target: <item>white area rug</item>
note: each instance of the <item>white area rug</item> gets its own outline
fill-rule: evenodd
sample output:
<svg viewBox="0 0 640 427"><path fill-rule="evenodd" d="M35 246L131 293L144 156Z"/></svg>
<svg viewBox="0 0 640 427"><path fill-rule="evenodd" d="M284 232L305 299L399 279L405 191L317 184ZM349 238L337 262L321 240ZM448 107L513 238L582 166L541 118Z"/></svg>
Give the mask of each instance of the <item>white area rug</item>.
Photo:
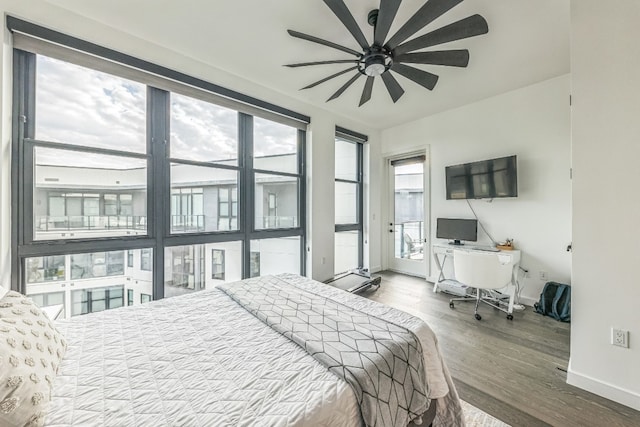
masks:
<svg viewBox="0 0 640 427"><path fill-rule="evenodd" d="M466 427L511 427L507 424L506 424L490 415L484 412L478 408L464 401L461 401L465 417Z"/></svg>

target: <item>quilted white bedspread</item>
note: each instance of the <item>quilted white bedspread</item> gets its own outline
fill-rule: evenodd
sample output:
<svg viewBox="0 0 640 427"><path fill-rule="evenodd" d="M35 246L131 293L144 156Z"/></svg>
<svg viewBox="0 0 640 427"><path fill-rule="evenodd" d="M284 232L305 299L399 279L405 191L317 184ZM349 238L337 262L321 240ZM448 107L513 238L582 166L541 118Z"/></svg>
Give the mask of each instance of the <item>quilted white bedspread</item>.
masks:
<svg viewBox="0 0 640 427"><path fill-rule="evenodd" d="M328 371L301 348L260 321L219 290L214 289L140 305L82 316L56 324L69 343L66 355L54 384L51 408L44 425L53 426L286 426L361 426L361 421L356 399L348 384ZM441 361L435 338L429 328L413 325L424 349L431 397L439 400L438 407L442 419L461 418L459 402L445 366ZM283 275L288 280L301 286L321 287L361 309L373 310L388 317L402 313L382 305L297 276Z"/></svg>

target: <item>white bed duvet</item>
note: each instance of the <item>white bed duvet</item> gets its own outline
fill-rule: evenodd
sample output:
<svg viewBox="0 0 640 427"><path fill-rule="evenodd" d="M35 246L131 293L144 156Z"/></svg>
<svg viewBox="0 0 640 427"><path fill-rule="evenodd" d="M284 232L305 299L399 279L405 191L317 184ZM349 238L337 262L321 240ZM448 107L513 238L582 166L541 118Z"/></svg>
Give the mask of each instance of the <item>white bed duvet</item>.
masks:
<svg viewBox="0 0 640 427"><path fill-rule="evenodd" d="M70 344L54 385L50 411L44 424L50 426L333 426L361 426L361 420L355 396L347 383L332 374L301 348L260 321L219 290L214 289L142 305L88 315L56 323ZM441 359L433 333L425 324L397 310L298 276L282 275L284 279L301 286L320 287L341 302L401 324L412 330L420 339L424 350L431 398L438 399L438 416L441 424L461 423L461 409L449 375Z"/></svg>

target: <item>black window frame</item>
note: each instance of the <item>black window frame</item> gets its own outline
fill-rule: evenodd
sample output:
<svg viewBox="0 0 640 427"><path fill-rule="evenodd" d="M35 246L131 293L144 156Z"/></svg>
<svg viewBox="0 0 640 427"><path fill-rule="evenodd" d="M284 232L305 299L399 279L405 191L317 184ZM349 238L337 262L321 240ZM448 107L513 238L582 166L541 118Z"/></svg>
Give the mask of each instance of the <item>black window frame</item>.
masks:
<svg viewBox="0 0 640 427"><path fill-rule="evenodd" d="M309 117L161 66L12 17L7 15L7 26L14 35L14 43L21 38L37 40L34 51L13 47L12 192L12 235L11 288L25 294L26 288L24 269L26 258L56 255L67 255L120 250L152 249L153 300L164 298L164 257L166 248L184 245L241 241L243 246L242 278L248 278L250 273L250 244L252 240L300 236L300 275L306 275L306 126L310 121ZM147 229L145 234L85 239L79 238L51 241L33 239L33 177L35 147L46 147L85 153L93 153L145 160L147 165ZM145 154L37 140L35 133L35 101L36 57L41 54L142 83L147 85L146 103L147 145ZM234 169L238 171L238 230L175 234L170 233L170 171L172 162L216 168ZM170 94L174 92L215 103L232 103L238 115L238 166L231 166L170 158ZM264 173L292 176L298 179L298 223L296 227L284 229L256 229L255 218L254 181L255 173ZM253 115L297 127L297 155L298 173L294 174L254 170L252 161L253 147ZM130 77L131 72L135 76L151 76L149 81Z"/></svg>
<svg viewBox="0 0 640 427"><path fill-rule="evenodd" d="M357 198L356 203L356 222L344 224L335 224L335 233L354 231L358 231L358 269L364 269L364 145L368 140L368 136L337 126L336 127L335 137L336 143L338 139L342 141L355 144L356 148L356 179L352 180L339 178L335 178L335 183L339 182L356 185Z"/></svg>

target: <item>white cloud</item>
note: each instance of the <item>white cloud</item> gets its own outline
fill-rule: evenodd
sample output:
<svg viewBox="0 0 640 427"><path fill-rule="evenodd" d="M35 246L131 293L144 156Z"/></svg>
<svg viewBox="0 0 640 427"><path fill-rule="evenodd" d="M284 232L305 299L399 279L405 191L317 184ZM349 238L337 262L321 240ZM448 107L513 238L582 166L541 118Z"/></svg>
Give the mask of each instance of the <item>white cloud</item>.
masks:
<svg viewBox="0 0 640 427"><path fill-rule="evenodd" d="M85 146L141 153L146 153L146 85L39 55L37 63L36 84L36 139ZM238 112L202 101L172 93L170 131L171 157L209 162L237 160L238 142ZM254 153L255 157L295 153L297 148L297 129L260 118L254 118ZM117 157L80 153L73 155L60 150L41 150L37 160L39 164L63 165L70 166L128 168L133 163Z"/></svg>

